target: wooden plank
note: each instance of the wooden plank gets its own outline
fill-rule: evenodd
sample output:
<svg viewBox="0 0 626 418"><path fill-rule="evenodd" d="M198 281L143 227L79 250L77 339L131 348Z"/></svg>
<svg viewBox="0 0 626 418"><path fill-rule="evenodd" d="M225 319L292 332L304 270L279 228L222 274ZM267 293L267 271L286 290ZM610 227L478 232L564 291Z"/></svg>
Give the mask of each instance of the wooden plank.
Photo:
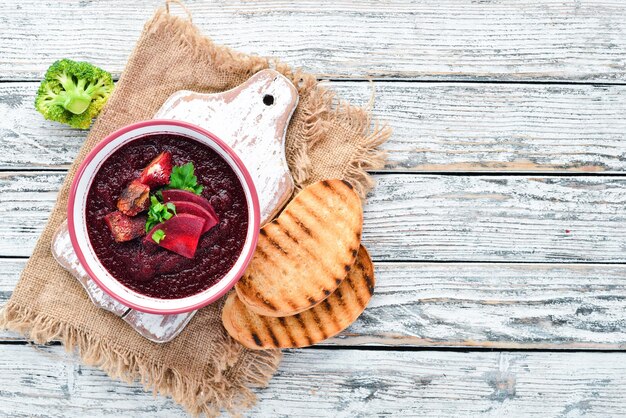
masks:
<svg viewBox="0 0 626 418"><path fill-rule="evenodd" d="M218 3L188 0L187 4L201 30L218 42L248 53L281 57L291 64L327 77L389 77L406 79L559 80L606 82L626 81L626 10L619 0L586 0L571 2L541 0L484 2L467 2L463 0L430 1L424 0L379 2L374 0L356 2L345 0L332 2L272 0L250 2L241 0L223 0ZM39 79L51 61L64 57L88 60L119 74L145 22L162 0L79 2L11 0L3 6L3 30L0 36L0 79L9 80ZM63 22L65 30L59 30L59 22Z"/></svg>
<svg viewBox="0 0 626 418"><path fill-rule="evenodd" d="M360 82L334 82L329 84L342 97L357 105L367 105L374 87L376 95L374 115L392 126L395 132L385 147L389 152L389 163L385 170L397 172L594 172L626 173L626 118L626 86L435 83L376 82L375 86ZM86 132L67 128L62 125L44 120L32 107L37 85L33 83L1 83L0 91L0 169L68 168L86 136Z"/></svg>
<svg viewBox="0 0 626 418"><path fill-rule="evenodd" d="M626 262L626 229L626 179L618 177L587 176L565 177L487 176L397 175L377 175L378 184L369 197L365 210L364 242L376 260L435 261L560 262ZM3 221L0 227L0 256L29 256L48 216L65 173L7 173L0 173L0 211Z"/></svg>
<svg viewBox="0 0 626 418"><path fill-rule="evenodd" d="M626 223L626 179L610 177L441 176L395 175L377 175L378 184L369 197L365 208L363 241L377 260L397 260L533 262L626 262L626 231L623 227Z"/></svg>
<svg viewBox="0 0 626 418"><path fill-rule="evenodd" d="M331 86L343 97L354 103L368 103L371 89L375 89L374 115L390 124L394 131L390 141L384 147L389 153L386 171L403 172L622 172L626 172L626 118L626 86L485 84L451 83L392 83L376 82L374 86L363 83L335 83Z"/></svg>
<svg viewBox="0 0 626 418"><path fill-rule="evenodd" d="M30 256L36 242L46 223L56 199L57 194L66 173L51 173L39 172L15 174L17 173L10 173L0 173L0 216L8 218L6 222L0 223L0 256Z"/></svg>
<svg viewBox="0 0 626 418"><path fill-rule="evenodd" d="M353 346L357 345L482 347L487 348L596 349L626 349L626 324L623 320L623 314L626 310L626 266L622 265L541 264L387 263L376 263L377 284L375 294L363 315L350 327L338 337L325 342L320 345ZM0 264L0 304L7 300L26 261L1 259ZM0 341L25 341L19 335L0 330Z"/></svg>
<svg viewBox="0 0 626 418"><path fill-rule="evenodd" d="M624 391L626 383L626 354L513 352L450 352L422 351L418 352L333 350L318 350L288 351L280 368L267 389L257 391L259 402L246 416L297 417L431 416L476 416L483 413L492 416L620 416L626 414ZM169 399L144 392L138 384L129 385L112 380L96 369L78 365L77 360L63 352L61 347L32 347L0 344L0 415L16 417L29 416L65 417L84 416L182 417L186 414Z"/></svg>

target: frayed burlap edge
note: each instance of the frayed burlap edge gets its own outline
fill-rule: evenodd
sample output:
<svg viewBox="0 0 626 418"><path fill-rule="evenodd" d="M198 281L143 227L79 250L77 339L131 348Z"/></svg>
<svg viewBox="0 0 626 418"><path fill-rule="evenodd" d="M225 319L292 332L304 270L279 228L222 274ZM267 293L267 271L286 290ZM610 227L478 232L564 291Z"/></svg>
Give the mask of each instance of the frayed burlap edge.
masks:
<svg viewBox="0 0 626 418"><path fill-rule="evenodd" d="M350 162L346 167L343 178L352 184L363 199L374 183L366 170L375 170L384 167L387 153L377 148L391 136L391 130L387 125L379 126L376 122L372 128L371 110L351 105L337 100L334 93L321 86L314 75L303 73L300 69L292 70L290 66L278 60L240 53L224 46L217 45L201 34L197 28L184 19L170 15L164 8L157 11L153 20L148 23L145 30L157 33L164 31L177 38L180 48L195 56L207 61L220 71L250 76L263 69L272 68L284 75L296 86L301 100L297 110L303 113L305 122L303 135L296 141L288 144L287 161L298 190L309 183L311 174L311 163L308 150L317 142L331 135L331 127L336 123L341 123L365 139L355 151Z"/></svg>
<svg viewBox="0 0 626 418"><path fill-rule="evenodd" d="M112 377L130 383L138 380L145 388L172 398L194 415L218 416L223 408L233 414L242 409L254 405L256 397L250 388L257 387L265 387L277 369L281 359L275 350L264 352L259 352L253 364L245 364L238 368L239 378L237 383L232 384L219 372L209 378L198 380L181 375L177 370L164 367L151 359L139 356L135 353L126 352L114 344L91 336L73 326L42 315L37 315L23 308L9 302L0 311L0 328L7 328L25 335L35 343L42 344L53 340L60 341L69 353L76 349L84 364L98 367ZM224 343L220 349L223 353L221 369L228 374L228 359L239 357L232 351L244 349L237 345Z"/></svg>
<svg viewBox="0 0 626 418"><path fill-rule="evenodd" d="M266 386L278 367L282 356L274 350L265 352L254 358L254 363L239 365L237 372L240 377L235 384L222 376L235 374L230 360L239 357L232 351L244 349L237 345L223 343L223 355L214 375L201 379L191 379L150 359L122 350L113 343L96 338L73 326L43 315L38 315L9 301L0 311L0 327L20 332L36 343L44 343L54 340L60 340L68 352L76 348L83 362L100 368L112 377L131 382L138 380L148 389L172 398L193 414L218 415L223 408L232 413L253 405L256 398L250 388ZM370 111L335 100L334 93L320 86L315 76L291 69L287 64L261 57L242 54L225 47L214 44L186 20L171 15L162 7L144 27L144 32L165 32L185 50L210 62L220 71L248 76L266 68L273 68L291 80L298 90L301 99L298 109L304 116L303 136L289 145L287 160L296 184L300 189L310 181L311 174L310 147L330 135L333 124L342 123L364 139L355 150L349 163L345 168L344 179L350 182L363 198L374 183L366 170L383 168L386 154L376 148L389 138L392 129L386 127L372 126Z"/></svg>

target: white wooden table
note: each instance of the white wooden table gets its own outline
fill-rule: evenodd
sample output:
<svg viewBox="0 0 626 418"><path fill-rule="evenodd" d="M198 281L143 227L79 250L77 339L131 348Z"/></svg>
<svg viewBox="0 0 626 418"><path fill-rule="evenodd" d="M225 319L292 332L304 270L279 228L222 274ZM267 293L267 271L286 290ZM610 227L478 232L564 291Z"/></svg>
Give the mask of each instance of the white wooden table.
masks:
<svg viewBox="0 0 626 418"><path fill-rule="evenodd" d="M534 416L617 416L626 414L626 338L626 4L622 0L378 1L234 1L187 1L196 23L216 41L244 51L276 56L330 80L329 84L354 103L367 104L372 90L368 78L376 80L375 114L395 127L388 167L375 174L378 182L366 208L364 240L377 263L377 289L366 314L338 338L314 348L289 351L269 389L258 392L259 403L250 416ZM64 175L86 134L44 120L33 108L34 92L48 64L61 57L89 60L119 75L142 27L160 1L72 1L4 0L0 22L0 303L8 299L50 211ZM184 416L184 411L170 400L144 393L140 386L120 383L66 355L60 345L32 346L13 333L0 332L0 416L104 416L161 417Z"/></svg>

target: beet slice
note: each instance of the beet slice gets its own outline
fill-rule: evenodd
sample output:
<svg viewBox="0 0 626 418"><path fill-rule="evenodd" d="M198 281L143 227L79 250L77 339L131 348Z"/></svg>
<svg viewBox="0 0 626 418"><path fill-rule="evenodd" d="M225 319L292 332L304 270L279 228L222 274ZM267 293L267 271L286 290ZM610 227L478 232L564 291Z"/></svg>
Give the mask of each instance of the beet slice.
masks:
<svg viewBox="0 0 626 418"><path fill-rule="evenodd" d="M166 221L157 225L150 230L144 240L147 246L155 243L152 237L153 233L160 229L165 233L165 237L160 241L158 245L185 257L189 258L193 258L204 226L205 220L201 217L189 214L179 214Z"/></svg>
<svg viewBox="0 0 626 418"><path fill-rule="evenodd" d="M169 183L172 170L172 166L171 153L164 151L151 161L144 169L141 174L139 181L144 184L148 185L150 187L156 187L165 185Z"/></svg>
<svg viewBox="0 0 626 418"><path fill-rule="evenodd" d="M177 189L171 189L169 190L163 190L162 194L164 202L177 201L184 201L194 203L200 206L210 213L214 218L219 223L219 218L215 212L214 208L212 206L208 201L208 200L201 196L189 191Z"/></svg>
<svg viewBox="0 0 626 418"><path fill-rule="evenodd" d="M201 217L205 220L205 224L201 234L203 234L215 226L218 222L216 218L209 212L198 204L186 201L169 201L175 206L177 214L185 213Z"/></svg>

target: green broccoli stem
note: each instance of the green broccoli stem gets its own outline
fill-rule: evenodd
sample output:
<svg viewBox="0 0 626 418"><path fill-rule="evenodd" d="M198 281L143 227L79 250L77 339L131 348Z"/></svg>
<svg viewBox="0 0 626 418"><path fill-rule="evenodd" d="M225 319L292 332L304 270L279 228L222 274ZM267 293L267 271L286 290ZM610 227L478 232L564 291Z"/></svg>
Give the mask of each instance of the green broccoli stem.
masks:
<svg viewBox="0 0 626 418"><path fill-rule="evenodd" d="M61 104L67 110L75 114L81 114L86 111L92 100L92 96L85 91L85 80L78 80L78 83L74 83L73 79L69 76L65 74L61 74L58 78L65 91L60 93L57 99L57 103Z"/></svg>
<svg viewBox="0 0 626 418"><path fill-rule="evenodd" d="M79 96L76 95L72 96L68 96L65 101L63 106L69 111L75 114L81 114L86 111L91 102L91 97L86 94L82 94Z"/></svg>

